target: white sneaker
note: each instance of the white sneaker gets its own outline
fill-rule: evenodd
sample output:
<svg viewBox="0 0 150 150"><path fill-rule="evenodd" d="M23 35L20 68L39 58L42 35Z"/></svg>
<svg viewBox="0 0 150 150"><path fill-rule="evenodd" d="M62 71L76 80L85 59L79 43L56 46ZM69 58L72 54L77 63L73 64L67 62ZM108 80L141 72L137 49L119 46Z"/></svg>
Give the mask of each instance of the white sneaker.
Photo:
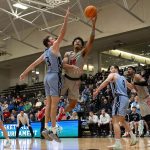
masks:
<svg viewBox="0 0 150 150"><path fill-rule="evenodd" d="M132 137L131 136L131 141L130 146L132 146L136 145L138 141L135 135Z"/></svg>
<svg viewBox="0 0 150 150"><path fill-rule="evenodd" d="M4 145L5 148L7 148L11 146L11 141L9 140L5 140Z"/></svg>
<svg viewBox="0 0 150 150"><path fill-rule="evenodd" d="M108 146L109 149L114 150L123 150L123 148L121 144L115 144L111 146Z"/></svg>
<svg viewBox="0 0 150 150"><path fill-rule="evenodd" d="M147 137L150 135L148 130L145 135Z"/></svg>

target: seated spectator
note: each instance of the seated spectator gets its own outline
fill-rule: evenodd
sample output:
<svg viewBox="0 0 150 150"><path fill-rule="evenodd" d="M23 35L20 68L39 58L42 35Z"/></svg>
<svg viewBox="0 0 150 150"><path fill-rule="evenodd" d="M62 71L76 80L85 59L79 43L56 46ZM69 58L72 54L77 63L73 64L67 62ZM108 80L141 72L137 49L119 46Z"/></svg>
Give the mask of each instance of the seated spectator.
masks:
<svg viewBox="0 0 150 150"><path fill-rule="evenodd" d="M16 119L17 117L17 111L13 109L11 113Z"/></svg>
<svg viewBox="0 0 150 150"><path fill-rule="evenodd" d="M106 112L110 114L111 114L111 104L109 103L108 102L107 98L105 98L104 97L103 102L101 106L101 109L105 109Z"/></svg>
<svg viewBox="0 0 150 150"><path fill-rule="evenodd" d="M137 96L135 96L134 101L131 105L131 111L133 106L136 107L136 112L140 114L140 107L138 101L139 103L139 97Z"/></svg>
<svg viewBox="0 0 150 150"><path fill-rule="evenodd" d="M18 112L23 111L24 111L24 106L22 102L21 102L17 108Z"/></svg>
<svg viewBox="0 0 150 150"><path fill-rule="evenodd" d="M138 112L137 114L136 108L134 105L131 110L132 111L129 115L129 123L132 130L134 129L135 131L136 136L137 134L138 129L140 118L140 116Z"/></svg>
<svg viewBox="0 0 150 150"><path fill-rule="evenodd" d="M110 115L105 112L105 109L102 109L101 112L100 118L98 122L98 128L99 134L100 136L103 131L105 132L105 135L108 135L110 130L110 119L111 121Z"/></svg>
<svg viewBox="0 0 150 150"><path fill-rule="evenodd" d="M17 94L16 100L20 102L22 101L22 98L18 95Z"/></svg>
<svg viewBox="0 0 150 150"><path fill-rule="evenodd" d="M58 108L63 107L65 107L65 103L63 95L62 97L61 95L60 100L58 104Z"/></svg>
<svg viewBox="0 0 150 150"><path fill-rule="evenodd" d="M3 106L3 110L7 109L8 108L8 104L7 101L4 101Z"/></svg>
<svg viewBox="0 0 150 150"><path fill-rule="evenodd" d="M8 110L11 112L15 107L13 102L10 102L9 106L8 104Z"/></svg>
<svg viewBox="0 0 150 150"><path fill-rule="evenodd" d="M97 115L93 115L95 114L91 111L90 113L89 111L89 122L88 122L90 133L91 131L91 135L94 135L94 133L97 133L98 120L98 116Z"/></svg>
<svg viewBox="0 0 150 150"><path fill-rule="evenodd" d="M90 98L89 98L91 93L89 87L87 86L85 86L85 88L82 92L81 96L81 100L82 102L86 102L90 100Z"/></svg>
<svg viewBox="0 0 150 150"><path fill-rule="evenodd" d="M24 110L25 112L29 112L32 106L33 105L29 102L27 100L24 106Z"/></svg>
<svg viewBox="0 0 150 150"><path fill-rule="evenodd" d="M25 102L29 99L27 98L25 93L22 97L22 101Z"/></svg>
<svg viewBox="0 0 150 150"><path fill-rule="evenodd" d="M78 102L75 107L72 111L75 112L81 112L81 106L79 102Z"/></svg>
<svg viewBox="0 0 150 150"><path fill-rule="evenodd" d="M62 106L60 109L59 107L59 112L57 116L57 121L66 120L67 118L66 114L64 112L64 108Z"/></svg>
<svg viewBox="0 0 150 150"><path fill-rule="evenodd" d="M10 123L15 124L13 123L17 123L17 120L13 114L11 114L10 119Z"/></svg>
<svg viewBox="0 0 150 150"><path fill-rule="evenodd" d="M77 120L78 119L78 115L77 112L73 112L70 118L70 120Z"/></svg>
<svg viewBox="0 0 150 150"><path fill-rule="evenodd" d="M32 112L29 116L29 122L35 122L36 120L36 118L34 114Z"/></svg>

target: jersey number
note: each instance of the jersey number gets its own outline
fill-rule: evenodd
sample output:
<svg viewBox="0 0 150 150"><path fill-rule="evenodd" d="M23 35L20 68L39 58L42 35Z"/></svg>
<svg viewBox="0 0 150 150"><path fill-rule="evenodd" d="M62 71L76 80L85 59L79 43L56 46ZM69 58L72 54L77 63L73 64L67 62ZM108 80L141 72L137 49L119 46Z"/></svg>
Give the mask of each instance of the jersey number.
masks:
<svg viewBox="0 0 150 150"><path fill-rule="evenodd" d="M125 89L125 81L123 80L122 82Z"/></svg>

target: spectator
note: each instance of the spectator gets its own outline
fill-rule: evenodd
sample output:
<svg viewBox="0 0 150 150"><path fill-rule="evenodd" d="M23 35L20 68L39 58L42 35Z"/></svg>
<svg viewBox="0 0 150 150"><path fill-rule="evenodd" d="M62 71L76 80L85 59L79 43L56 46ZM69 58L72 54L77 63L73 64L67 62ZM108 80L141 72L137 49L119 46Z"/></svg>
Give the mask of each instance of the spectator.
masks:
<svg viewBox="0 0 150 150"><path fill-rule="evenodd" d="M72 111L75 112L80 112L81 110L81 106L79 102L78 102L75 107Z"/></svg>
<svg viewBox="0 0 150 150"><path fill-rule="evenodd" d="M138 101L139 103L139 97L137 96L135 96L134 101L131 105L131 109L132 111L132 107L136 107L136 112L140 114L140 107Z"/></svg>
<svg viewBox="0 0 150 150"><path fill-rule="evenodd" d="M90 113L89 111L89 124L88 122L90 133L91 131L91 135L95 135L93 134L97 132L98 120L98 116L97 115L93 115L95 114L91 111Z"/></svg>
<svg viewBox="0 0 150 150"><path fill-rule="evenodd" d="M110 115L105 112L105 109L102 109L101 112L100 118L98 122L98 127L99 135L101 135L102 131L105 131L105 135L108 135L109 134L109 130L112 134L112 131L110 131L110 122L111 118L110 120Z"/></svg>
<svg viewBox="0 0 150 150"><path fill-rule="evenodd" d="M111 106L108 102L107 98L104 98L103 103L101 106L101 109L105 109L106 112L110 114L111 114Z"/></svg>
<svg viewBox="0 0 150 150"><path fill-rule="evenodd" d="M32 106L33 105L29 102L27 100L24 106L24 110L25 112L29 112Z"/></svg>
<svg viewBox="0 0 150 150"><path fill-rule="evenodd" d="M24 106L22 101L17 108L18 112L23 111L24 111Z"/></svg>
<svg viewBox="0 0 150 150"><path fill-rule="evenodd" d="M34 114L32 112L29 116L29 121L31 122L35 122L36 120L36 118Z"/></svg>
<svg viewBox="0 0 150 150"><path fill-rule="evenodd" d="M15 124L13 123L17 123L17 120L13 114L11 114L10 119L10 123Z"/></svg>
<svg viewBox="0 0 150 150"><path fill-rule="evenodd" d="M15 107L14 103L11 101L10 100L10 104L8 106L8 110L11 112Z"/></svg>
<svg viewBox="0 0 150 150"><path fill-rule="evenodd" d="M78 116L77 112L73 112L71 118L70 116L70 120L77 120L78 118Z"/></svg>
<svg viewBox="0 0 150 150"><path fill-rule="evenodd" d="M57 121L66 120L67 118L66 114L64 112L64 108L62 106L60 109L59 107L59 112L57 116Z"/></svg>
<svg viewBox="0 0 150 150"><path fill-rule="evenodd" d="M134 129L135 131L136 136L137 134L138 129L140 118L140 116L138 112L137 114L136 108L134 105L131 110L132 111L129 115L129 123L132 130Z"/></svg>

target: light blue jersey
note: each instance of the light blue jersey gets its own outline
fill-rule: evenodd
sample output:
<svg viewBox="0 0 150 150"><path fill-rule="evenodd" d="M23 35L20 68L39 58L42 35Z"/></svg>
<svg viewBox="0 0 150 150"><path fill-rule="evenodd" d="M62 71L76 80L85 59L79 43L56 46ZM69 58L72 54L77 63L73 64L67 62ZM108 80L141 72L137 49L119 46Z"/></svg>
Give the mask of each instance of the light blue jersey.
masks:
<svg viewBox="0 0 150 150"><path fill-rule="evenodd" d="M120 75L116 73L115 76L116 74L116 80L112 83L111 84L112 93L114 97L114 102L112 110L112 116L118 115L121 116L126 116L129 103L128 97L127 94L127 86L125 77L121 76Z"/></svg>
<svg viewBox="0 0 150 150"><path fill-rule="evenodd" d="M62 71L62 61L61 56L57 56L52 52L51 47L50 48L45 50L44 54L44 58L46 63L48 67L48 69L47 73L61 73Z"/></svg>
<svg viewBox="0 0 150 150"><path fill-rule="evenodd" d="M62 61L61 56L57 56L53 53L51 48L49 48L45 50L44 54L44 58L46 63L48 67L47 69L47 73L44 80L44 83L46 96L60 96L60 94L62 86L62 76L61 78L62 70Z"/></svg>
<svg viewBox="0 0 150 150"><path fill-rule="evenodd" d="M118 95L127 96L127 88L126 81L125 77L120 75L116 73L117 78L115 82L111 83L111 87L113 96Z"/></svg>

